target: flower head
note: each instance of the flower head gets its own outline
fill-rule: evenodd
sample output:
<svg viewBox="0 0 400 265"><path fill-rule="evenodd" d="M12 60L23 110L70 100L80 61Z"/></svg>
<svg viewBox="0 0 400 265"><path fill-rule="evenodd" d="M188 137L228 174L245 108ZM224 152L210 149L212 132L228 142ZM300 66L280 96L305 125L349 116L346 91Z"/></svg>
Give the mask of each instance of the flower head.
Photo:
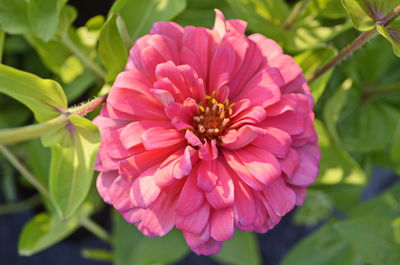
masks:
<svg viewBox="0 0 400 265"><path fill-rule="evenodd" d="M296 204L300 205L304 200L307 187L314 182L318 172L320 155L313 123L313 101L301 69L290 56L284 54L277 43L259 34L245 35L246 22L239 20L226 20L221 12L217 10L214 29L188 26L184 28L172 22L161 22L154 24L149 34L137 40L131 51L126 70L118 75L100 115L94 120L101 132L102 142L98 155L97 170L101 172L97 181L98 191L106 202L112 204L129 223L135 224L145 236L163 236L174 227L182 230L187 243L193 251L199 254L212 254L218 252L223 242L232 238L235 229L263 233L274 227Z"/></svg>

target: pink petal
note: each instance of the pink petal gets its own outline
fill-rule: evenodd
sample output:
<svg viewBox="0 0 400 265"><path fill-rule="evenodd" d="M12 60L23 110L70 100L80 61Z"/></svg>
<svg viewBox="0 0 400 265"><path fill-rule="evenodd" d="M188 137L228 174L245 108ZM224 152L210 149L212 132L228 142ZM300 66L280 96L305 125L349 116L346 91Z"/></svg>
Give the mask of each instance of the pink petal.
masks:
<svg viewBox="0 0 400 265"><path fill-rule="evenodd" d="M234 209L233 207L235 218L240 226L247 226L252 224L255 220L256 214L256 210L254 197L251 189L245 184L240 180L235 180L235 198Z"/></svg>
<svg viewBox="0 0 400 265"><path fill-rule="evenodd" d="M182 41L183 32L183 28L179 25L173 22L157 22L152 25L151 31L150 29L150 34L159 34L164 35L176 41L179 47Z"/></svg>
<svg viewBox="0 0 400 265"><path fill-rule="evenodd" d="M109 193L110 188L112 184L116 179L118 176L118 172L116 171L112 171L108 172L102 172L98 175L96 185L98 192L105 202L110 203L111 203L111 199Z"/></svg>
<svg viewBox="0 0 400 265"><path fill-rule="evenodd" d="M209 192L205 194L208 201L214 209L219 209L232 206L234 201L234 187L230 172L228 172L225 163L222 159L219 159L214 162L216 163L215 168L215 173L214 173L217 177L217 182L214 188Z"/></svg>
<svg viewBox="0 0 400 265"><path fill-rule="evenodd" d="M109 192L109 197L114 207L119 211L126 211L131 209L134 208L134 204L132 202L130 198L130 190L132 183L123 177L122 176L118 176L115 180L110 187Z"/></svg>
<svg viewBox="0 0 400 265"><path fill-rule="evenodd" d="M197 248L204 244L206 244L210 237L209 232L209 224L207 224L201 233L197 234L195 234L185 231L183 231L183 235L188 245L192 250Z"/></svg>
<svg viewBox="0 0 400 265"><path fill-rule="evenodd" d="M282 130L285 131L291 135L296 135L300 134L304 131L305 127L304 127L306 116L302 113L304 112L297 111L295 112L290 111L286 112L281 115L273 117L270 117L266 119L262 122L261 127L265 128L266 127L274 127Z"/></svg>
<svg viewBox="0 0 400 265"><path fill-rule="evenodd" d="M252 175L247 168L242 162L238 156L236 152L231 151L227 150L223 150L223 153L226 160L228 164L232 169L244 182L255 190L261 190L264 188L264 184L263 184Z"/></svg>
<svg viewBox="0 0 400 265"><path fill-rule="evenodd" d="M198 255L210 255L217 254L220 250L222 246L222 242L217 241L212 239L209 239L208 241L197 248L193 249L192 250Z"/></svg>
<svg viewBox="0 0 400 265"><path fill-rule="evenodd" d="M218 176L216 174L217 170L216 167L219 166L218 160L203 160L199 162L197 184L199 188L206 192L210 192L215 186L217 183Z"/></svg>
<svg viewBox="0 0 400 265"><path fill-rule="evenodd" d="M284 80L285 85L287 85L294 81L299 77L297 76L302 76L302 70L292 57L288 55L281 55L273 58L267 63L273 67L275 67L279 69L281 73ZM295 92L293 91L289 91L285 90L286 93Z"/></svg>
<svg viewBox="0 0 400 265"><path fill-rule="evenodd" d="M142 135L142 142L144 146L147 150L157 149L166 147L174 145L179 143L183 141L183 136L175 129L167 129L160 127L154 127L145 131Z"/></svg>
<svg viewBox="0 0 400 265"><path fill-rule="evenodd" d="M278 216L283 216L291 210L292 210L295 205L296 201L296 196L292 189L288 188L285 183L282 179L278 179L267 186L263 193L266 199L273 210Z"/></svg>
<svg viewBox="0 0 400 265"><path fill-rule="evenodd" d="M121 213L121 214L128 223L132 224L136 224L140 222L141 220L142 215L144 211L144 210L139 208L136 208L129 210Z"/></svg>
<svg viewBox="0 0 400 265"><path fill-rule="evenodd" d="M141 221L138 225L138 229L146 236L157 236L161 237L168 233L174 226L175 222L175 211L170 210L176 208L176 197L171 194L167 194L164 192L162 192L154 203L148 209L144 210L142 214Z"/></svg>
<svg viewBox="0 0 400 265"><path fill-rule="evenodd" d="M231 209L230 207L225 209L213 210L211 215L210 222L210 236L214 239L218 241L224 241L228 240L233 237L234 233L233 214L232 207Z"/></svg>
<svg viewBox="0 0 400 265"><path fill-rule="evenodd" d="M281 176L281 170L280 165L276 158L269 152L265 150L252 146L248 146L238 151L234 151L239 159L251 174L259 181L264 184L268 184L272 182Z"/></svg>
<svg viewBox="0 0 400 265"><path fill-rule="evenodd" d="M292 143L292 140L289 134L282 130L275 128L270 127L265 129L266 133L262 136L257 137L252 143L254 145L260 148L264 149L281 158L285 157Z"/></svg>
<svg viewBox="0 0 400 265"><path fill-rule="evenodd" d="M228 142L229 138L225 137L221 138L223 142L221 145L223 147L230 150L235 150L240 149L244 147L253 142L253 140L257 138L259 135L263 135L264 133L259 128L252 126L246 125L242 127L236 132L237 136L234 138L230 138L234 140L230 142Z"/></svg>
<svg viewBox="0 0 400 265"><path fill-rule="evenodd" d="M120 136L121 142L124 148L128 149L134 146L142 143L142 139L141 137L144 132L149 129L153 127L160 127L165 128L167 129L172 128L169 122L159 121L143 120L145 121L140 121L132 122L130 123L121 130Z"/></svg>
<svg viewBox="0 0 400 265"><path fill-rule="evenodd" d="M161 190L157 184L156 184L154 179L154 175L157 169L157 166L153 166L144 172L136 179L133 182L130 193L130 197L133 203L138 207L144 208L148 208L157 198Z"/></svg>
<svg viewBox="0 0 400 265"><path fill-rule="evenodd" d="M298 186L308 186L312 184L315 180L318 174L319 168L319 162L312 154L308 152L303 148L299 148L295 150L298 152L300 158L300 162L297 168L292 175L287 177L287 183Z"/></svg>
<svg viewBox="0 0 400 265"><path fill-rule="evenodd" d="M155 98L157 98L164 107L168 107L169 104L173 102L175 102L175 100L174 98L169 91L160 89L151 89L151 91Z"/></svg>
<svg viewBox="0 0 400 265"><path fill-rule="evenodd" d="M198 188L196 184L197 180L197 170L192 170L191 174L187 178L180 195L176 208L176 212L180 215L187 215L191 214L199 208L202 204L204 200L204 196L202 191Z"/></svg>
<svg viewBox="0 0 400 265"><path fill-rule="evenodd" d="M248 38L257 44L257 45L264 56L265 57L269 59L267 60L271 60L274 58L280 56L278 55L282 55L283 51L282 49L275 41L268 38L260 34L253 34L248 37Z"/></svg>
<svg viewBox="0 0 400 265"><path fill-rule="evenodd" d="M292 176L297 167L298 167L300 159L298 154L297 153L293 148L289 148L287 153L285 157L280 159L279 160L282 170L288 177Z"/></svg>
<svg viewBox="0 0 400 265"><path fill-rule="evenodd" d="M216 13L216 17L215 18L213 30L217 32L221 38L225 35L226 31L226 27L225 18L223 14L220 10L216 9L214 9L215 13Z"/></svg>
<svg viewBox="0 0 400 265"><path fill-rule="evenodd" d="M195 234L200 234L208 223L210 208L209 204L205 202L200 208L191 214L185 216L177 215L176 220L176 227L186 232L189 232Z"/></svg>

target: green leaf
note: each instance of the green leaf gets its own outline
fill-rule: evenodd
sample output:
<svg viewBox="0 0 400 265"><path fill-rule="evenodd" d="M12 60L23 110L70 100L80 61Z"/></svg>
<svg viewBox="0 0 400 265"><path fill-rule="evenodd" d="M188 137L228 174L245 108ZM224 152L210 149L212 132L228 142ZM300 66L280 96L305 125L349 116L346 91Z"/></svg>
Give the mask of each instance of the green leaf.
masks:
<svg viewBox="0 0 400 265"><path fill-rule="evenodd" d="M123 0L116 0L110 11L110 14L117 13L122 17L126 24L130 36L132 40L136 40L139 37L147 33L150 29L152 24L158 21L169 21L185 9L186 5L186 0L139 0L135 1Z"/></svg>
<svg viewBox="0 0 400 265"><path fill-rule="evenodd" d="M360 256L351 249L349 243L342 239L338 232L333 228L332 224L327 224L307 237L299 243L287 254L283 260L282 265L309 265L313 264L318 265L361 265L365 264L361 260Z"/></svg>
<svg viewBox="0 0 400 265"><path fill-rule="evenodd" d="M303 70L303 72L306 78L310 77L314 73L328 62L337 54L337 50L332 47L323 47L319 48L313 49L302 53L294 57L294 58ZM319 98L323 93L328 82L333 72L333 69L331 69L311 84L311 88L312 94L316 102L317 102Z"/></svg>
<svg viewBox="0 0 400 265"><path fill-rule="evenodd" d="M29 73L21 71L5 65L0 65L0 93L4 93L9 96L14 98L24 104L32 110L35 116L38 121L45 121L60 115L59 110L67 110L67 102L66 97L60 85L56 81L43 79Z"/></svg>
<svg viewBox="0 0 400 265"><path fill-rule="evenodd" d="M395 7L400 4L400 0L342 0L343 5L350 16L352 20L353 24L355 28L361 31L365 31L370 30L375 27L376 23L382 20L388 12L389 12Z"/></svg>
<svg viewBox="0 0 400 265"><path fill-rule="evenodd" d="M61 140L52 147L52 157L50 169L50 181L49 186L51 198L55 205L60 216L64 219L72 215L85 199L90 189L93 175L93 170L96 153L99 145L100 139L98 131L96 126L88 120L79 116L71 115L69 124L67 125Z"/></svg>
<svg viewBox="0 0 400 265"><path fill-rule="evenodd" d="M305 199L304 203L301 207L296 210L296 214L294 217L294 222L297 224L310 226L315 225L323 219L327 219L330 215L332 211L334 206L330 197L326 193L319 190L308 190L306 199Z"/></svg>
<svg viewBox="0 0 400 265"><path fill-rule="evenodd" d="M13 34L24 34L30 32L30 24L28 20L27 14L27 10L28 6L27 1L23 0L0 0L0 23L2 28L7 32Z"/></svg>
<svg viewBox="0 0 400 265"><path fill-rule="evenodd" d="M316 14L326 18L335 19L341 18L345 16L346 16L346 12L341 2L337 0L314 0L309 2L307 5L307 9L306 11L312 14Z"/></svg>
<svg viewBox="0 0 400 265"><path fill-rule="evenodd" d="M125 66L127 62L128 54L125 44L119 32L117 25L117 16L113 15L104 25L100 33L98 50L100 58L103 64L106 68L108 72L107 76L107 80L112 82L115 78L117 74L123 71Z"/></svg>
<svg viewBox="0 0 400 265"><path fill-rule="evenodd" d="M60 17L60 13L67 0L30 0L28 3L28 18L31 24L32 29L34 34L46 42L50 40L56 33L59 22Z"/></svg>
<svg viewBox="0 0 400 265"><path fill-rule="evenodd" d="M395 243L392 227L392 218L378 217L364 217L345 221L335 224L335 229L337 229L342 237L352 246L355 251L361 255L364 262L373 265L397 265L400 259L399 245Z"/></svg>
<svg viewBox="0 0 400 265"><path fill-rule="evenodd" d="M114 244L115 265L138 265L169 264L177 261L184 257L189 252L181 233L176 230L170 231L166 236L162 237L147 238L140 233L135 226L128 223L122 218L118 212L114 211L113 219L114 221L114 239L115 245Z"/></svg>
<svg viewBox="0 0 400 265"><path fill-rule="evenodd" d="M224 264L241 265L257 265L261 264L261 256L257 240L255 234L250 232L246 232L236 231L234 237L228 241L224 243L224 244L220 252L212 257Z"/></svg>
<svg viewBox="0 0 400 265"><path fill-rule="evenodd" d="M386 27L378 25L377 28L380 34L384 36L392 44L395 55L399 56L400 58L400 19L396 20Z"/></svg>
<svg viewBox="0 0 400 265"><path fill-rule="evenodd" d="M76 214L67 221L62 221L56 216L52 216L46 213L41 213L37 215L25 225L21 233L19 240L18 250L20 255L25 256L29 256L39 252L59 242L74 232L79 227L80 219L88 215L93 211L93 207L89 204L84 204Z"/></svg>

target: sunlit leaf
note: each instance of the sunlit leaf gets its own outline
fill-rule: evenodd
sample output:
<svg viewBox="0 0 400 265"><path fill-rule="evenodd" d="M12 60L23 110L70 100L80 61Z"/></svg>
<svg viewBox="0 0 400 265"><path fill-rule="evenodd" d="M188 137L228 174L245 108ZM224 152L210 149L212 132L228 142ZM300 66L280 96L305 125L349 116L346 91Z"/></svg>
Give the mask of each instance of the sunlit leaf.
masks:
<svg viewBox="0 0 400 265"><path fill-rule="evenodd" d="M27 33L31 30L30 25L27 14L28 3L24 0L0 0L0 23L2 28L7 32L14 34L22 34Z"/></svg>
<svg viewBox="0 0 400 265"><path fill-rule="evenodd" d="M385 38L389 40L393 47L394 52L396 55L400 57L400 21L399 19L386 26L387 27L382 26L378 26L377 28L380 34L382 34Z"/></svg>
<svg viewBox="0 0 400 265"><path fill-rule="evenodd" d="M50 169L50 180L49 187L52 200L56 206L59 215L63 218L67 218L72 215L77 208L81 205L87 195L90 188L93 175L94 162L100 139L97 127L88 120L82 117L72 115L70 118L70 124L67 125L61 140L57 139L57 143L52 148L52 157ZM61 136L58 133L57 137Z"/></svg>
<svg viewBox="0 0 400 265"><path fill-rule="evenodd" d="M35 115L35 118L39 121L43 121L48 120L59 115L61 113L57 110L65 110L67 107L67 103L65 95L61 87L57 82L50 80L42 79L32 74L18 70L8 66L0 65L0 93L4 93L9 96L12 97L21 102L31 109Z"/></svg>
<svg viewBox="0 0 400 265"><path fill-rule="evenodd" d="M128 55L128 51L125 46L124 42L119 32L116 21L117 17L116 15L113 15L104 25L101 31L99 42L99 54L103 64L108 71L107 80L113 81L118 73L122 72L127 62Z"/></svg>

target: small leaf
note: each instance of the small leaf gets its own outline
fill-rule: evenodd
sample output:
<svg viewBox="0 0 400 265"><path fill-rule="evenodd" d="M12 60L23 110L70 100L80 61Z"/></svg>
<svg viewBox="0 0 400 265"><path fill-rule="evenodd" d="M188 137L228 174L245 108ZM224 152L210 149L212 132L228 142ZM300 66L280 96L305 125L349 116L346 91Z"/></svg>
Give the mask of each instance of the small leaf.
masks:
<svg viewBox="0 0 400 265"><path fill-rule="evenodd" d="M306 51L300 54L295 57L296 62L298 63L303 70L304 75L308 78L309 77L328 62L338 53L335 48L328 47L324 48L318 48ZM316 80L311 85L312 94L316 102L317 102L319 98L323 93L328 82L334 70L332 69L326 73Z"/></svg>
<svg viewBox="0 0 400 265"><path fill-rule="evenodd" d="M94 162L100 139L98 131L96 126L88 120L82 117L73 115L69 117L71 122L67 125L61 140L52 147L52 157L50 169L50 181L49 186L51 198L55 205L60 216L64 219L72 215L85 199L89 191L92 182ZM59 133L56 137L60 137Z"/></svg>
<svg viewBox="0 0 400 265"><path fill-rule="evenodd" d="M384 36L387 40L389 40L393 47L394 52L396 55L400 57L400 20L398 19L393 22L389 25L385 27L383 26L378 26L377 28L380 34Z"/></svg>
<svg viewBox="0 0 400 265"><path fill-rule="evenodd" d="M384 18L386 14L390 12L393 8L400 4L400 0L342 0L343 5L350 16L352 20L353 24L355 28L361 31L365 31L370 30L375 27L376 24Z"/></svg>
<svg viewBox="0 0 400 265"><path fill-rule="evenodd" d="M37 215L26 224L23 229L20 236L18 248L19 254L25 256L29 256L39 252L59 242L74 232L79 226L80 219L84 216L88 216L93 211L93 207L89 204L84 204L79 211L67 221L62 221L56 216L52 216L46 213L41 213Z"/></svg>
<svg viewBox="0 0 400 265"><path fill-rule="evenodd" d="M139 0L135 1L125 0L118 0L114 2L109 14L118 13L122 17L126 24L130 37L134 40L147 33L150 29L152 24L158 21L169 21L185 9L186 5L186 0Z"/></svg>
<svg viewBox="0 0 400 265"><path fill-rule="evenodd" d="M28 3L28 18L31 24L32 29L34 34L46 42L50 40L56 33L59 22L60 13L67 0L30 0Z"/></svg>
<svg viewBox="0 0 400 265"><path fill-rule="evenodd" d="M257 240L255 234L250 232L246 232L236 231L234 237L228 241L224 243L224 244L220 252L212 257L221 262L225 264L238 265L261 265L261 256Z"/></svg>
<svg viewBox="0 0 400 265"><path fill-rule="evenodd" d="M107 80L112 82L115 78L117 74L123 71L126 64L127 63L128 53L123 40L119 32L116 21L117 17L116 15L113 15L104 25L101 31L99 39L99 53L101 61L108 71Z"/></svg>
<svg viewBox="0 0 400 265"><path fill-rule="evenodd" d="M0 65L0 93L4 93L9 96L14 98L24 104L32 110L35 116L38 121L45 121L60 115L59 110L63 110L67 109L67 102L66 97L60 85L56 82L52 80L42 79L29 73L21 71L5 65Z"/></svg>

